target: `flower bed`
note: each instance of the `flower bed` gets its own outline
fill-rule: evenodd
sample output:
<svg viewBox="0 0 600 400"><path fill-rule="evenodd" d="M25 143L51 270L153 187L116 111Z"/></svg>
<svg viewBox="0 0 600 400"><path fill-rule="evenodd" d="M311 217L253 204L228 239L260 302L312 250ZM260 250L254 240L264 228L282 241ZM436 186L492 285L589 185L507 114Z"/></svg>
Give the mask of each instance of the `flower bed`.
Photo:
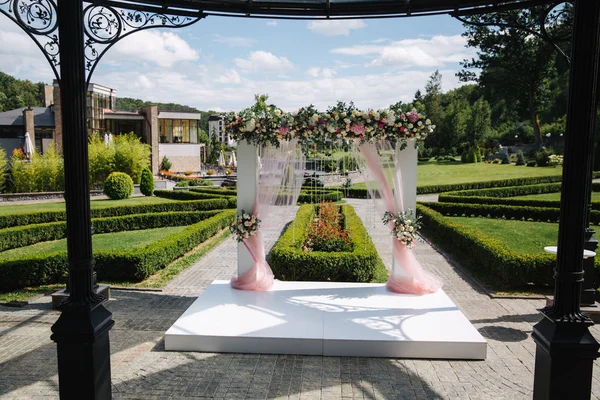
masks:
<svg viewBox="0 0 600 400"><path fill-rule="evenodd" d="M369 282L373 280L376 274L383 266L376 249L364 226L352 207L347 205L340 206L351 240L351 251L331 252L314 251L308 252L303 250L302 246L306 241L316 211L314 205L305 205L300 207L295 220L290 225L272 249L269 263L277 279L299 281L325 281L350 282Z"/></svg>
<svg viewBox="0 0 600 400"><path fill-rule="evenodd" d="M305 251L342 252L352 251L353 247L352 240L347 228L344 214L341 212L341 208L330 202L321 202L317 207L317 212L308 230L308 234L305 243L300 247Z"/></svg>

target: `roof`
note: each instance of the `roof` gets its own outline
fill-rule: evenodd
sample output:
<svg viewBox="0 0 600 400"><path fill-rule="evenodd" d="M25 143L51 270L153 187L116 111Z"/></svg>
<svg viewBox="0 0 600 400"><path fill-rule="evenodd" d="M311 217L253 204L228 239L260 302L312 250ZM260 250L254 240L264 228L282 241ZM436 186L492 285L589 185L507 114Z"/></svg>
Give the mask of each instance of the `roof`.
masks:
<svg viewBox="0 0 600 400"><path fill-rule="evenodd" d="M500 9L523 8L544 4L561 3L556 0L424 0L283 0L277 1L267 0L153 0L115 1L107 0L111 6L130 8L133 2L137 7L150 11L156 11L182 15L208 15L241 16L260 18L292 18L297 19L393 17L454 13L460 10L479 13L495 11ZM160 10L157 6L164 7Z"/></svg>
<svg viewBox="0 0 600 400"><path fill-rule="evenodd" d="M52 107L32 107L34 118L34 126L42 126L51 127L55 126L55 119ZM0 113L0 126L25 126L23 111L28 108L25 107L3 112Z"/></svg>
<svg viewBox="0 0 600 400"><path fill-rule="evenodd" d="M145 120L144 116L138 112L122 111L113 111L109 109L104 110L104 119L109 120Z"/></svg>
<svg viewBox="0 0 600 400"><path fill-rule="evenodd" d="M198 112L174 112L160 111L158 115L158 119L169 119L200 120L202 115Z"/></svg>

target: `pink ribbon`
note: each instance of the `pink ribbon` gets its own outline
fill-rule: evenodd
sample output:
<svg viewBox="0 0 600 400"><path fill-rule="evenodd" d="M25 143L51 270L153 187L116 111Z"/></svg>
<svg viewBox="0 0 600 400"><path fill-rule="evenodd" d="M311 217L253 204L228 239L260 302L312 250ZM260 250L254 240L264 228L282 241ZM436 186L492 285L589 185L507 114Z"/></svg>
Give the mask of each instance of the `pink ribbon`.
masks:
<svg viewBox="0 0 600 400"><path fill-rule="evenodd" d="M435 293L442 285L441 280L423 269L411 250L404 244L399 241L394 237L393 242L394 266L386 284L387 290L397 293L422 295L421 294ZM359 150L363 155L369 169L373 175L379 187L379 193L381 197L385 202L386 210L397 215L398 211L394 194L390 186L376 148L374 144L369 143L365 143L358 146ZM401 188L397 188L396 196L401 196ZM391 230L394 222L389 222L388 226ZM400 203L402 209L401 197L399 197ZM398 270L394 267L399 266Z"/></svg>

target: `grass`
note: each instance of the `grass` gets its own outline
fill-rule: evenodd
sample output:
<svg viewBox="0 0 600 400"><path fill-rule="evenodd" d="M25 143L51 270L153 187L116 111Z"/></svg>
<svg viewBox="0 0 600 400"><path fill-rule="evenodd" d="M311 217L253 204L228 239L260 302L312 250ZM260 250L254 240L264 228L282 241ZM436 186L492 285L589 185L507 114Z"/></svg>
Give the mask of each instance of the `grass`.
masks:
<svg viewBox="0 0 600 400"><path fill-rule="evenodd" d="M60 211L65 211L65 203L62 199L61 201L40 203L22 204L13 204L9 202L0 203L0 215L27 212ZM89 203L92 209L129 205L127 206L138 205L144 205L176 202L177 200L168 199L159 197L152 196L148 197L142 196L119 200L113 200L103 199L93 200Z"/></svg>
<svg viewBox="0 0 600 400"><path fill-rule="evenodd" d="M452 163L453 162L440 163L433 161L421 163L417 166L417 186L465 183L517 178L562 175L562 167L528 167L516 166L512 164L507 165L479 163L474 164ZM366 188L365 184L361 182L352 186L356 188ZM387 169L390 173L392 169Z"/></svg>
<svg viewBox="0 0 600 400"><path fill-rule="evenodd" d="M557 244L558 232L558 223L535 222L497 219L460 217L448 217L455 223L478 230L481 233L499 240L514 251L528 253L544 253L543 247L547 246L554 246ZM591 227L598 230L598 226Z"/></svg>
<svg viewBox="0 0 600 400"><path fill-rule="evenodd" d="M178 259L163 269L152 275L142 282L100 282L107 285L118 286L136 288L159 288L164 286L178 274L183 271L203 257L209 251L215 247L228 237L230 233L228 229L224 229L219 233L198 246L194 249L182 257ZM13 301L25 301L30 298L41 295L51 293L64 288L64 284L55 284L51 285L44 285L20 289L4 293L0 293L0 303L7 303ZM113 234L105 234L108 236Z"/></svg>
<svg viewBox="0 0 600 400"><path fill-rule="evenodd" d="M549 193L534 195L518 196L513 198L523 199L540 200L560 201L560 195L562 195L558 192L556 193ZM592 201L600 201L600 192L592 192Z"/></svg>
<svg viewBox="0 0 600 400"><path fill-rule="evenodd" d="M170 234L175 233L187 228L187 226L180 226L145 230L129 231L94 235L92 238L93 248L96 250L128 250L143 247ZM61 240L37 243L33 245L13 249L0 253L0 257L7 260L9 259L49 252L62 251L67 251L66 238Z"/></svg>

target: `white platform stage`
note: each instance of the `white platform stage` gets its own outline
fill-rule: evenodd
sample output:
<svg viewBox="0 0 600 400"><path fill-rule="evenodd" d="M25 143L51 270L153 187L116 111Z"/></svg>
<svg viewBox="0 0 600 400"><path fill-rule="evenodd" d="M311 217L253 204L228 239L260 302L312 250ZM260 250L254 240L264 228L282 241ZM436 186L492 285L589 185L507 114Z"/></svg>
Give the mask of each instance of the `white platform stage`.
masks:
<svg viewBox="0 0 600 400"><path fill-rule="evenodd" d="M231 289L228 281L214 281L165 334L165 350L186 351L354 356L448 359L485 359L487 344L485 340L444 292L421 296L404 295L389 293L383 284L312 282L277 282L270 292L248 292Z"/></svg>

